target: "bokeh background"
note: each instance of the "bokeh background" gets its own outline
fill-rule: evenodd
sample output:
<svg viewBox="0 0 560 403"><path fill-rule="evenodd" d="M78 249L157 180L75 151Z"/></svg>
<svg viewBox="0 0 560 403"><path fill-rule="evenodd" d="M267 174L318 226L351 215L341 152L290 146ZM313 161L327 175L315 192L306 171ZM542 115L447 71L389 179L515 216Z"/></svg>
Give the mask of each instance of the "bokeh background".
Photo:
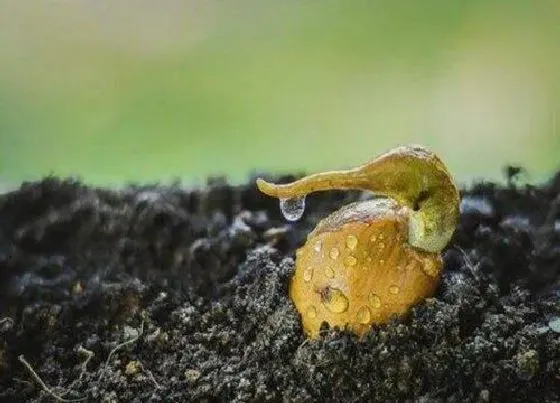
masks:
<svg viewBox="0 0 560 403"><path fill-rule="evenodd" d="M78 176L91 184L116 185L128 182L170 181L177 178L199 185L207 176L225 174L233 183L244 181L252 171L295 172L342 168L359 164L396 145L413 142L426 145L438 152L461 183L477 178L502 179L504 164L525 165L531 181L546 180L560 165L560 0L426 0L422 1L242 0L58 0L42 1L0 0L0 183L6 187L49 174Z"/></svg>

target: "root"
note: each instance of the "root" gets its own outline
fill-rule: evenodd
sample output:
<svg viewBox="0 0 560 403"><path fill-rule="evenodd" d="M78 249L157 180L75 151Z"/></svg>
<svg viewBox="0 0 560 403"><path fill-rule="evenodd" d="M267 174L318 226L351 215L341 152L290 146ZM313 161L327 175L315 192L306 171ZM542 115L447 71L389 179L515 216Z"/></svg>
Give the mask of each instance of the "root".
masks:
<svg viewBox="0 0 560 403"><path fill-rule="evenodd" d="M98 382L101 382L109 367L111 358L117 351L126 346L135 343L142 335L144 331L144 322L142 322L138 334L130 339L123 342L119 344L114 348L110 352L105 362L103 369L99 375Z"/></svg>
<svg viewBox="0 0 560 403"><path fill-rule="evenodd" d="M78 352L86 355L86 359L82 362L80 374L70 385L59 392L55 390L56 388L47 385L37 373L23 355L19 355L18 359L24 366L30 374L33 379L39 384L44 391L58 401L63 402L80 402L86 400L88 397L84 397L73 399L66 399L64 396L72 391L75 385L79 383L87 372L87 366L89 362L94 355L92 351L86 349L79 345Z"/></svg>
<svg viewBox="0 0 560 403"><path fill-rule="evenodd" d="M32 379L39 384L42 390L59 402L69 403L85 401L87 398L86 396L73 399L64 398L66 395L74 390L75 386L79 384L87 372L87 366L94 355L93 352L84 348L80 345L77 352L86 356L85 360L80 364L81 370L77 378L66 388L54 387L47 385L45 381L40 377L23 355L19 355L18 359L30 374ZM138 334L130 339L119 344L114 348L110 352L97 379L97 383L100 383L108 371L111 359L117 351L128 345L135 343L144 332L144 322L142 322ZM139 361L142 370L157 389L165 389L157 381L155 377L151 371L145 368L143 364ZM10 317L0 320L0 324L10 320Z"/></svg>

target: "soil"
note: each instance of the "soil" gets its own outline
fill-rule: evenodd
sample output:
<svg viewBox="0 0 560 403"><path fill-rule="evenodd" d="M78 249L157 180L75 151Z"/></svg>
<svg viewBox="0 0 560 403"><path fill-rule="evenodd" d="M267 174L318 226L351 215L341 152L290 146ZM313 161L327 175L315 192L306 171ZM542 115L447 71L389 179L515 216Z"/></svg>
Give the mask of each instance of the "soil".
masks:
<svg viewBox="0 0 560 403"><path fill-rule="evenodd" d="M383 401L454 402L463 401L560 402L560 173L542 186L478 183L462 190L461 220L453 240L444 253L445 271L436 295L413 308L408 315L372 329L362 341L344 331L325 327L321 341L307 341L286 289L294 266L294 252L319 220L348 202L371 197L359 192L331 192L309 195L303 219L289 224L280 214L277 200L259 194L252 179L244 186L231 186L216 177L203 190L184 189L177 185L130 186L120 190L93 188L76 181L52 177L22 185L19 190L0 196L0 401L42 401L143 402L148 401L239 402L292 401L300 402ZM294 177L268 178L286 182Z"/></svg>

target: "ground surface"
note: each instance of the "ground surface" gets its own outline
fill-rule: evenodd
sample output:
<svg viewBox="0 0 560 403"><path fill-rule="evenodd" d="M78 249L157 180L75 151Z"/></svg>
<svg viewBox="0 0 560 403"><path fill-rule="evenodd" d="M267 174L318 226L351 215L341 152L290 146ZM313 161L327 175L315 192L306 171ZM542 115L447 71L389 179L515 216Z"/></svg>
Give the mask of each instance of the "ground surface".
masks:
<svg viewBox="0 0 560 403"><path fill-rule="evenodd" d="M415 307L409 316L372 330L363 342L332 328L321 341L305 341L296 312L287 297L287 282L292 272L294 251L318 220L344 204L364 196L358 193L333 192L309 196L304 219L291 225L282 218L276 201L259 194L253 186L231 187L214 180L206 190L186 192L176 187L148 187L114 191L93 189L74 182L52 178L23 185L21 189L0 197L0 401L42 401L83 399L89 401L445 401L560 401L560 174L542 187L477 185L463 193L461 223L445 254L445 273L435 298Z"/></svg>

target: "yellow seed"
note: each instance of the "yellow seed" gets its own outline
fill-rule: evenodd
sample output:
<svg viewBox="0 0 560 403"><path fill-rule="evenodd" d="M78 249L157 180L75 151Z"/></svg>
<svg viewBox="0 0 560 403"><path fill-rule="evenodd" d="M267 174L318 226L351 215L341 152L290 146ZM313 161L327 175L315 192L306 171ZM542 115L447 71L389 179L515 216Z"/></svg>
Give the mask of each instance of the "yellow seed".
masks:
<svg viewBox="0 0 560 403"><path fill-rule="evenodd" d="M323 302L323 303L328 310L334 313L341 313L345 312L348 308L349 303L348 299L341 290L335 288L331 288L328 292L328 294Z"/></svg>
<svg viewBox="0 0 560 403"><path fill-rule="evenodd" d="M335 274L334 270L330 267L328 265L325 269L325 276L328 278L333 278Z"/></svg>
<svg viewBox="0 0 560 403"><path fill-rule="evenodd" d="M344 264L347 266L355 266L357 262L357 260L354 256L350 255L344 259Z"/></svg>
<svg viewBox="0 0 560 403"><path fill-rule="evenodd" d="M367 324L370 322L371 318L371 312L368 306L362 306L358 311L356 315L356 319L359 323L363 324Z"/></svg>
<svg viewBox="0 0 560 403"><path fill-rule="evenodd" d="M369 255L367 258L367 262L371 262L372 260L372 259Z"/></svg>
<svg viewBox="0 0 560 403"><path fill-rule="evenodd" d="M378 246L379 249L381 250L385 248L385 244L382 242L380 242Z"/></svg>
<svg viewBox="0 0 560 403"><path fill-rule="evenodd" d="M310 305L307 309L306 313L309 318L316 318L317 314L317 312L316 308L312 305Z"/></svg>
<svg viewBox="0 0 560 403"><path fill-rule="evenodd" d="M348 235L346 242L347 247L351 250L354 250L356 247L358 243L358 239L353 235Z"/></svg>
<svg viewBox="0 0 560 403"><path fill-rule="evenodd" d="M377 238L377 237L376 235L372 235L370 239L371 242L376 242Z"/></svg>
<svg viewBox="0 0 560 403"><path fill-rule="evenodd" d="M333 258L333 260L337 259L340 253L338 249L338 248L335 247L330 250L330 254L329 254L332 260Z"/></svg>
<svg viewBox="0 0 560 403"><path fill-rule="evenodd" d="M322 243L321 241L317 241L314 245L313 249L317 252L320 252L322 248Z"/></svg>
<svg viewBox="0 0 560 403"><path fill-rule="evenodd" d="M395 295L399 293L399 287L395 285L393 285L389 287L389 291L390 293Z"/></svg>
<svg viewBox="0 0 560 403"><path fill-rule="evenodd" d="M384 239L384 235L383 234L379 234L378 237L379 241L380 240Z"/></svg>
<svg viewBox="0 0 560 403"><path fill-rule="evenodd" d="M370 293L368 299L370 304L375 308L380 308L381 306L381 300L379 296L378 296L374 293Z"/></svg>
<svg viewBox="0 0 560 403"><path fill-rule="evenodd" d="M305 282L310 282L313 276L313 266L312 268L311 266L306 268L303 274L303 278Z"/></svg>

